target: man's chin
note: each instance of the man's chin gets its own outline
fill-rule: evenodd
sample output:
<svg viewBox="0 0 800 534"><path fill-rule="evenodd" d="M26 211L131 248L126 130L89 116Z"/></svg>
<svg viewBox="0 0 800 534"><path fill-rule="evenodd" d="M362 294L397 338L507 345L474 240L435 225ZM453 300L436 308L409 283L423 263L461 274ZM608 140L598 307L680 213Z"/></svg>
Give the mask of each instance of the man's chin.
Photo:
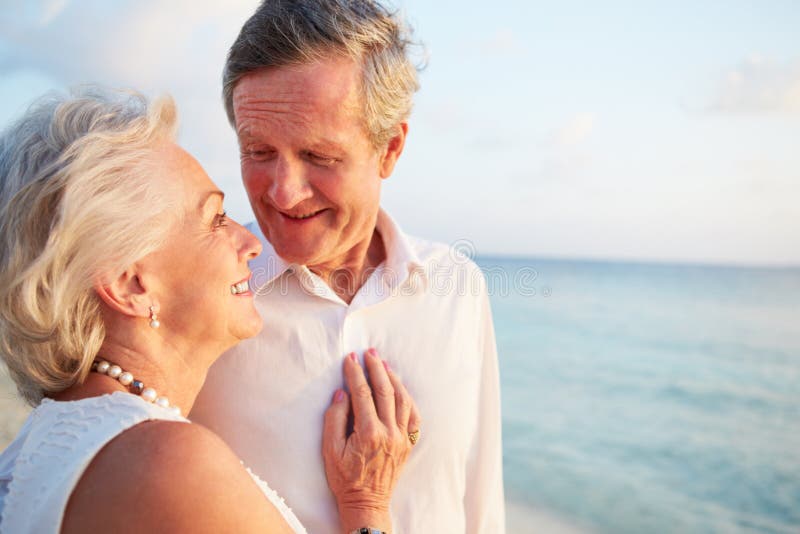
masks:
<svg viewBox="0 0 800 534"><path fill-rule="evenodd" d="M298 246L297 242L289 246L284 246L273 244L276 254L282 259L288 263L292 263L302 265L309 265L317 256L322 247L311 243Z"/></svg>

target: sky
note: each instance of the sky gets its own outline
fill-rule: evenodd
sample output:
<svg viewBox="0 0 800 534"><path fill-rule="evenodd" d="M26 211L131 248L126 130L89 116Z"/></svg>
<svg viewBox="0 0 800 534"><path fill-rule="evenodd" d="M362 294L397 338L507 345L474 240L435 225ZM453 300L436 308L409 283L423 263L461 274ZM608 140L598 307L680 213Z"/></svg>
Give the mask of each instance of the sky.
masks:
<svg viewBox="0 0 800 534"><path fill-rule="evenodd" d="M500 0L490 3L467 0L407 0L396 2L425 46L415 49L425 60L405 151L393 175L383 185L382 204L409 234L449 243L469 241L477 254L677 262L800 266L800 2L789 0L560 1ZM181 116L180 143L196 157L226 194L227 212L242 221L253 219L240 179L236 138L225 117L220 96L222 67L227 49L259 2L251 0L128 0L0 0L0 125L5 126L42 92L88 82L135 88L151 96L169 92L175 97Z"/></svg>

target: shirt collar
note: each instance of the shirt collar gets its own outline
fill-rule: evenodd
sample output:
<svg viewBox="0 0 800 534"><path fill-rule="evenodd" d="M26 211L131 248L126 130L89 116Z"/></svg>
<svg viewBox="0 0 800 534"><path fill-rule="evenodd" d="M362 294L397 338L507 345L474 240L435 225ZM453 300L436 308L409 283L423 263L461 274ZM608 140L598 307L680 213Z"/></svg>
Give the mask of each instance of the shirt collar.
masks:
<svg viewBox="0 0 800 534"><path fill-rule="evenodd" d="M391 216L385 210L379 209L376 228L383 241L386 253L385 268L387 279L398 285L403 284L412 274L417 273L425 279L426 271L416 251L411 244L408 238Z"/></svg>
<svg viewBox="0 0 800 534"><path fill-rule="evenodd" d="M416 252L406 236L395 221L384 209L380 208L377 219L376 228L382 238L386 253L386 258L384 265L386 278L392 285L404 283L414 273L426 280L426 271ZM277 254L274 248L265 237L256 221L246 224L246 228L257 236L263 247L262 254L250 261L249 266L253 274L252 278L254 287L260 289L271 283L284 274L302 266L287 262Z"/></svg>
<svg viewBox="0 0 800 534"><path fill-rule="evenodd" d="M255 289L260 290L291 269L292 265L279 256L272 245L265 237L257 221L247 223L246 228L257 236L262 245L262 253L257 257L249 262L249 266L252 273L252 284Z"/></svg>

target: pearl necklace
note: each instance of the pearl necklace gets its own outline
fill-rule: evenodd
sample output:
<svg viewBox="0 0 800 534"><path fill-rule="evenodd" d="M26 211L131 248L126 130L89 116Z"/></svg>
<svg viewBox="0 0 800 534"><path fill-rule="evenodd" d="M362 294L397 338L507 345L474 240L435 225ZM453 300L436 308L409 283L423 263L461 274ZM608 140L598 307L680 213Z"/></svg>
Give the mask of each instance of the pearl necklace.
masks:
<svg viewBox="0 0 800 534"><path fill-rule="evenodd" d="M135 379L131 373L123 370L118 366L103 360L99 360L92 363L91 370L100 374L104 374L119 381L122 385L127 387L147 402L154 403L160 407L168 409L177 415L181 415L180 407L175 406L171 406L167 397L158 395L155 389L149 387L145 387L141 381Z"/></svg>

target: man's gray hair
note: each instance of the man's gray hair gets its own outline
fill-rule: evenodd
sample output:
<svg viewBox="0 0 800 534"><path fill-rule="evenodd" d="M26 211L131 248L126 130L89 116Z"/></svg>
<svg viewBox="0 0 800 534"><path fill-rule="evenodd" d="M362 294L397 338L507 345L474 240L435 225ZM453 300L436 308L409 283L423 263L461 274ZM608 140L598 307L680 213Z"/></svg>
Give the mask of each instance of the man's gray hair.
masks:
<svg viewBox="0 0 800 534"><path fill-rule="evenodd" d="M235 127L233 92L240 79L249 73L266 68L311 63L333 57L348 57L361 64L365 128L374 146L381 147L394 135L397 125L408 118L411 110L413 93L418 89L417 69L409 57L412 43L409 28L399 16L373 0L264 0L253 15L244 24L238 37L229 51L223 74L223 98L230 123Z"/></svg>

